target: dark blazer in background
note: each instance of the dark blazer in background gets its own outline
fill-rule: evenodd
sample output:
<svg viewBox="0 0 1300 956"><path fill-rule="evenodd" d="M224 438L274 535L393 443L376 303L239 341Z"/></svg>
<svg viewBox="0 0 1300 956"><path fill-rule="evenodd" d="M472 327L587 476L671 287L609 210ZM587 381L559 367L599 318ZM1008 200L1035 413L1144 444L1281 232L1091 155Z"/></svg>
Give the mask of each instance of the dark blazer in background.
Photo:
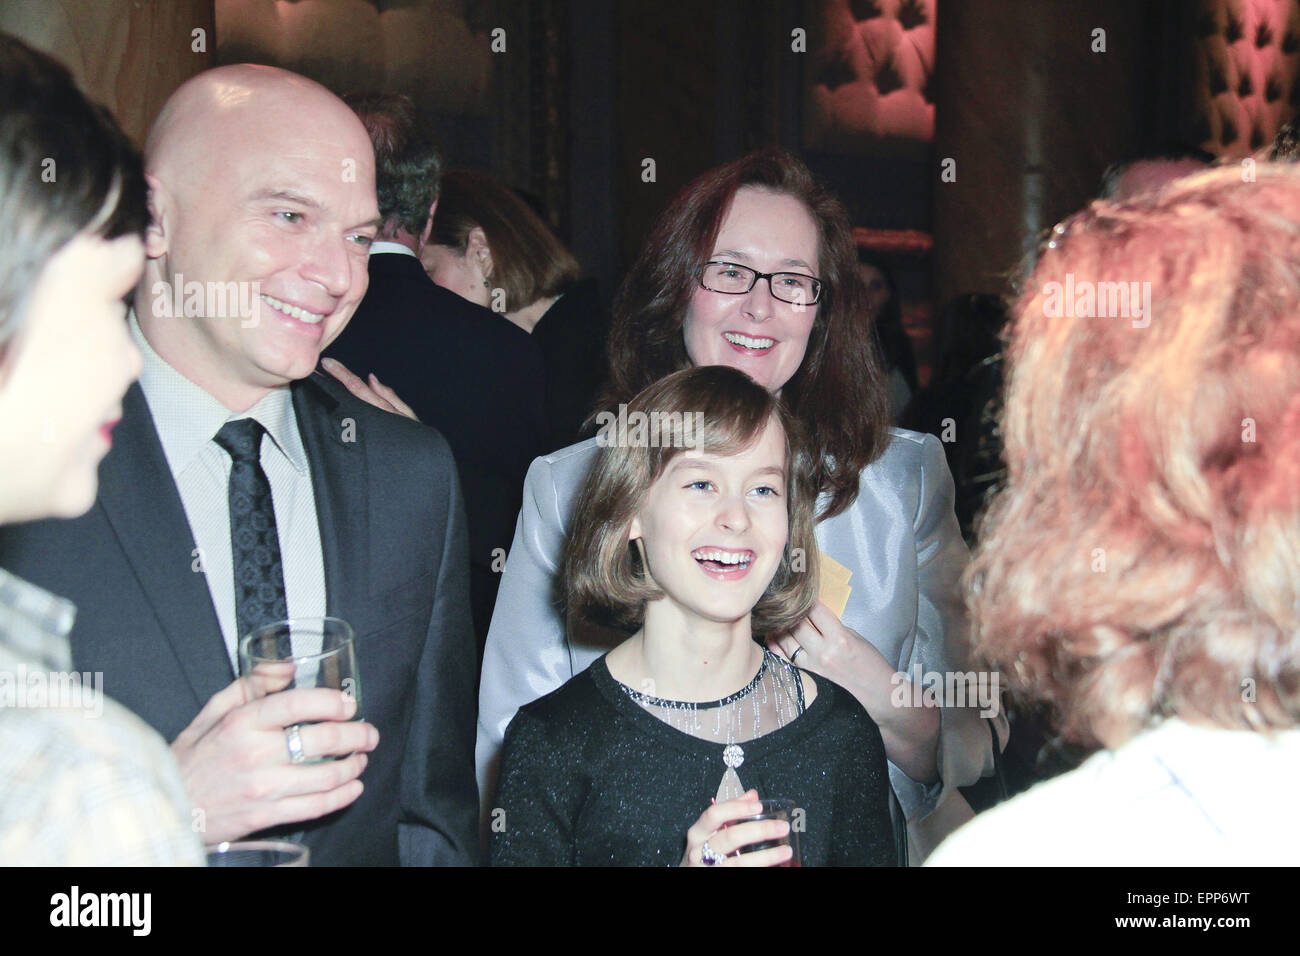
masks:
<svg viewBox="0 0 1300 956"><path fill-rule="evenodd" d="M542 351L547 377L547 396L546 407L549 430L546 453L552 452L576 443L582 435L582 424L592 411L608 369L606 349L609 319L600 299L595 279L582 279L570 286L540 318L532 333Z"/></svg>
<svg viewBox="0 0 1300 956"><path fill-rule="evenodd" d="M298 825L317 865L469 864L478 860L477 803L472 761L475 711L475 666L467 601L465 524L451 453L436 431L358 401L331 378L320 372L292 386L294 409L311 470L325 572L328 614L346 619L356 630L363 717L377 727L381 739L361 777L365 790L354 804L322 819ZM206 583L195 563L195 542L143 393L137 383L127 392L113 447L101 466L99 498L87 515L71 520L49 520L0 528L0 565L76 603L78 611L71 637L74 668L103 674L104 690L173 741L210 698L235 678Z"/></svg>
<svg viewBox="0 0 1300 956"><path fill-rule="evenodd" d="M459 470L469 524L472 604L480 650L485 639L501 575L500 561L494 569L494 548L506 553L512 543L526 472L533 459L546 451L547 427L545 412L546 380L541 351L533 337L504 318L434 284L414 256L382 252L369 257L370 288L347 328L326 352L364 378L371 371L409 404L422 421L435 427L448 439Z"/></svg>

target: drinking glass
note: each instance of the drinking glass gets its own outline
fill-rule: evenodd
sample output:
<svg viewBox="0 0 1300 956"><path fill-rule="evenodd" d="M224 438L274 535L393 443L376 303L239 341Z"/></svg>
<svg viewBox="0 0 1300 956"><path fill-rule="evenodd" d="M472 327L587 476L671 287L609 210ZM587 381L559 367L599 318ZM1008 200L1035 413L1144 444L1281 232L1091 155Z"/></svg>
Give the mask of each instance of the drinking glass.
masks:
<svg viewBox="0 0 1300 956"><path fill-rule="evenodd" d="M239 648L240 672L244 678L259 678L255 685L250 679L250 691L254 694L301 688L329 688L341 691L356 700L357 708L353 719L362 719L361 683L356 657L354 631L347 622L337 617L298 618L270 623L255 629L241 639ZM331 758L309 756L306 762L316 762Z"/></svg>
<svg viewBox="0 0 1300 956"><path fill-rule="evenodd" d="M790 829L786 836L772 840L754 842L739 849L740 853L749 853L784 845L789 845L792 850L791 860L779 865L787 867L801 867L800 830L795 826L801 822L802 814L796 815L796 802L788 799L775 798L759 800L763 810L755 815L736 819L723 826L732 826L752 821L773 820L782 820L790 824Z"/></svg>
<svg viewBox="0 0 1300 956"><path fill-rule="evenodd" d="M310 850L301 844L281 841L255 841L227 842L206 848L208 867L309 867Z"/></svg>

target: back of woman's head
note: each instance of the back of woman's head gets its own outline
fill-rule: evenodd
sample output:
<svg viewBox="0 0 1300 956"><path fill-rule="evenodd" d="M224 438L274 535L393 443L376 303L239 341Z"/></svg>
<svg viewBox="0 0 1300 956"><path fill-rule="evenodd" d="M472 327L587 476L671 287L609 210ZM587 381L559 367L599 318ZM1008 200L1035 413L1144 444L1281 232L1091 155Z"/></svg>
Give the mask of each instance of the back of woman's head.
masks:
<svg viewBox="0 0 1300 956"><path fill-rule="evenodd" d="M1055 231L1015 307L1007 356L1009 371L1003 429L1009 480L980 528L981 547L972 568L972 608L979 650L1011 670L1019 685L1057 705L1066 737L1113 746L1163 716L1177 715L1226 727L1262 729L1300 723L1300 169L1260 166L1256 181L1244 183L1238 168L1199 173L1154 195L1119 204L1099 202Z"/></svg>
<svg viewBox="0 0 1300 956"><path fill-rule="evenodd" d="M814 443L819 487L832 495L825 515L837 514L853 502L861 469L885 449L890 412L865 304L865 295L847 211L801 161L782 149L765 148L702 174L685 188L659 216L615 299L609 344L609 384L600 406L608 409L626 401L659 378L690 366L682 329L689 303L737 190L750 187L792 196L806 206L819 235L819 274L824 286L802 364L781 392L784 401L805 426Z"/></svg>
<svg viewBox="0 0 1300 956"><path fill-rule="evenodd" d="M580 267L571 253L522 199L492 176L479 172L455 170L443 175L430 241L465 254L472 229L482 228L491 256L491 284L505 292L504 311L513 312L541 299L559 295L580 277Z"/></svg>
<svg viewBox="0 0 1300 956"><path fill-rule="evenodd" d="M785 443L785 495L789 528L786 549L772 581L753 612L753 629L760 634L784 632L806 616L816 598L815 490L809 444L799 423L776 397L737 370L719 365L686 369L653 383L621 410L629 440L611 424L602 433L599 456L587 478L574 509L574 522L566 541L563 576L570 617L586 616L633 628L643 620L645 603L663 595L647 576L634 546L628 541L631 525L652 485L687 447L721 457L736 454L757 443L773 419L783 428ZM643 427L635 432L639 417Z"/></svg>
<svg viewBox="0 0 1300 956"><path fill-rule="evenodd" d="M0 352L17 333L27 298L44 264L60 249L82 232L112 239L130 233L143 234L148 223L147 194L140 156L108 111L86 99L61 63L7 35L0 34Z"/></svg>

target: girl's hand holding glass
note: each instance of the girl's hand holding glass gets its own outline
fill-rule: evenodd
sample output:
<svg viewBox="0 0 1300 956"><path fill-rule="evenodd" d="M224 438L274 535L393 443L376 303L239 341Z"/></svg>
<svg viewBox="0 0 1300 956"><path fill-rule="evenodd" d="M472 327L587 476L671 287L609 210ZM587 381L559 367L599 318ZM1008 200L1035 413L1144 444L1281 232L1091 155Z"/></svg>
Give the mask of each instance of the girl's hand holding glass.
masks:
<svg viewBox="0 0 1300 956"><path fill-rule="evenodd" d="M743 797L715 804L706 809L687 833L686 847L681 866L723 866L768 867L786 865L792 860L793 850L788 844L750 852L741 852L743 848L755 843L781 839L789 834L790 824L780 820L764 820L741 823L728 827L727 823L760 814L763 809L756 790L750 790Z"/></svg>

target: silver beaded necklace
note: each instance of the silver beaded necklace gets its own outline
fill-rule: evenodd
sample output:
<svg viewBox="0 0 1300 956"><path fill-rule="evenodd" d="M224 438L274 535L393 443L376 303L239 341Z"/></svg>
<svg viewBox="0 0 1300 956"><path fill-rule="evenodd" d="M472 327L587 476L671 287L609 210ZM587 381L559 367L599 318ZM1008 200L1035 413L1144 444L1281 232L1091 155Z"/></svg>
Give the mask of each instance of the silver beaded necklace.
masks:
<svg viewBox="0 0 1300 956"><path fill-rule="evenodd" d="M716 796L718 802L742 796L745 791L737 772L744 762L745 754L741 745L764 735L764 724L770 733L803 714L805 706L802 680L794 668L765 648L758 673L744 688L720 700L708 702L677 701L650 696L620 683L624 693L649 713L683 733L706 740L711 737L723 744L720 756L725 769ZM707 727L701 715L711 711L716 715L711 727ZM748 735L741 730L752 723L752 728ZM748 704L750 715L744 714Z"/></svg>

